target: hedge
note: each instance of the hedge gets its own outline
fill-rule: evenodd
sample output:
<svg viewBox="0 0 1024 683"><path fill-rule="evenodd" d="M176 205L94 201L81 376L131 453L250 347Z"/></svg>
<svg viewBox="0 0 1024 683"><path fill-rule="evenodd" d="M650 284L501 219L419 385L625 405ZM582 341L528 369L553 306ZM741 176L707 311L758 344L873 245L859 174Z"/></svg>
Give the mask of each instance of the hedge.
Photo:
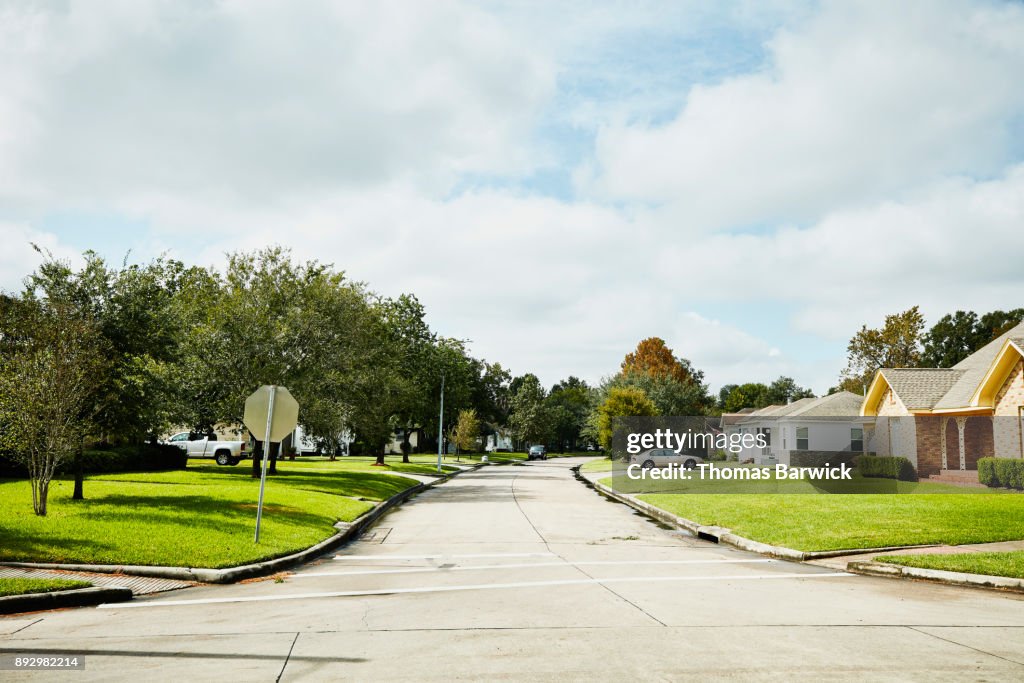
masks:
<svg viewBox="0 0 1024 683"><path fill-rule="evenodd" d="M979 482L990 487L1001 487L1024 490L1024 460L1004 458L985 457L978 460L978 470Z"/></svg>
<svg viewBox="0 0 1024 683"><path fill-rule="evenodd" d="M85 449L82 454L85 474L183 469L187 466L188 458L186 452L178 447L169 445L145 443L137 446L124 446L106 449ZM5 458L0 455L0 477L20 478L28 476L26 468L9 456ZM76 471L76 463L72 460L62 463L59 474L71 475Z"/></svg>
<svg viewBox="0 0 1024 683"><path fill-rule="evenodd" d="M862 456L855 459L857 468L863 477L870 477L896 479L903 481L917 481L917 474L913 465L907 458L901 457L879 456Z"/></svg>

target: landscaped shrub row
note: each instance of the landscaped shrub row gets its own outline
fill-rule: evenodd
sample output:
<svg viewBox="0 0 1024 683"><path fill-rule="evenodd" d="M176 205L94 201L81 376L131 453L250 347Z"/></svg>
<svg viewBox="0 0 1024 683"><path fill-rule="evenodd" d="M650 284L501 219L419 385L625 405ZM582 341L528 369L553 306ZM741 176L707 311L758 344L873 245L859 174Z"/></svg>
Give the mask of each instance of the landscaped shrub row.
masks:
<svg viewBox="0 0 1024 683"><path fill-rule="evenodd" d="M978 474L980 483L990 487L1002 487L1016 489L1024 489L1024 460L1020 460L1004 458L986 457L978 459Z"/></svg>
<svg viewBox="0 0 1024 683"><path fill-rule="evenodd" d="M903 481L917 481L917 475L914 467L908 459L903 457L877 456L862 456L855 459L856 465L862 476L869 477L897 479Z"/></svg>
<svg viewBox="0 0 1024 683"><path fill-rule="evenodd" d="M147 443L137 446L124 446L107 449L86 449L82 454L84 471L86 474L183 469L187 466L188 458L184 450L174 446ZM0 458L0 478L5 477L19 478L28 476L26 468L9 457ZM61 467L61 474L74 474L76 467L74 461L65 461Z"/></svg>
<svg viewBox="0 0 1024 683"><path fill-rule="evenodd" d="M83 452L85 473L106 473L132 471L185 469L188 461L187 453L176 446L146 443L138 446L124 446L106 450L87 450ZM74 466L68 462L64 468L67 473L73 472Z"/></svg>

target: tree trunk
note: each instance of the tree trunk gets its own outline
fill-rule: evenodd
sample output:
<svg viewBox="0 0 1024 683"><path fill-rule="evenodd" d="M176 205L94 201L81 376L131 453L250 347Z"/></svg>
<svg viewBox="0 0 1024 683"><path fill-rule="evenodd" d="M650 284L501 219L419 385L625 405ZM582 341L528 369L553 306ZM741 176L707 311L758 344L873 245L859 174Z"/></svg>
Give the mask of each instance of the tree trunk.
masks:
<svg viewBox="0 0 1024 683"><path fill-rule="evenodd" d="M403 438L401 449L403 456L402 463L409 463L409 453L411 452L410 435L410 429L404 429Z"/></svg>
<svg viewBox="0 0 1024 683"><path fill-rule="evenodd" d="M255 444L252 457L252 477L258 479L261 475L261 466L263 455L262 456L263 441L255 441Z"/></svg>
<svg viewBox="0 0 1024 683"><path fill-rule="evenodd" d="M377 466L385 466L384 457L385 457L384 450L384 446L380 446L377 450L377 454L375 464Z"/></svg>
<svg viewBox="0 0 1024 683"><path fill-rule="evenodd" d="M79 449L79 452L75 459L75 471L74 488L72 498L72 500L84 500L84 464L81 449Z"/></svg>
<svg viewBox="0 0 1024 683"><path fill-rule="evenodd" d="M49 481L40 480L37 485L38 489L38 496L34 503L35 513L39 516L47 516L47 505Z"/></svg>
<svg viewBox="0 0 1024 683"><path fill-rule="evenodd" d="M268 471L268 475L277 475L277 470L276 466L281 446L280 442L277 443L271 442L269 454L270 454Z"/></svg>

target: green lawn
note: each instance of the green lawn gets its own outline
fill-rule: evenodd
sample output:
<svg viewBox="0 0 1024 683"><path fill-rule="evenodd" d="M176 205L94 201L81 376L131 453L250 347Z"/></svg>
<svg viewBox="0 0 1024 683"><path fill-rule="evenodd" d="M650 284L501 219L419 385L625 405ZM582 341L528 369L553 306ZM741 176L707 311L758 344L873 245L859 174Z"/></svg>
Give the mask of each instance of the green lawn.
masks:
<svg viewBox="0 0 1024 683"><path fill-rule="evenodd" d="M654 494L640 495L640 499L682 517L705 524L727 527L737 534L755 540L805 551L814 551L910 545L939 544L954 545L1024 539L1024 496L980 493L973 495L949 494L914 495L862 495L742 494L738 495Z"/></svg>
<svg viewBox="0 0 1024 683"><path fill-rule="evenodd" d="M181 471L92 475L86 479L86 501L71 501L72 481L59 480L52 483L47 518L33 515L28 481L0 480L0 560L81 563L163 565L222 568L297 552L331 536L336 521L351 521L372 508L373 504L417 484L413 478L397 476L354 459L340 459L333 463L286 462L279 465L279 475L268 478L260 545L252 542L259 481L251 478L249 463L223 468L204 460L190 461L189 468Z"/></svg>
<svg viewBox="0 0 1024 683"><path fill-rule="evenodd" d="M874 558L878 561L907 566L985 575L1024 578L1024 551L1013 551L1009 552L990 552L918 555L883 556Z"/></svg>
<svg viewBox="0 0 1024 683"><path fill-rule="evenodd" d="M34 579L12 578L0 578L0 597L36 593L43 593L55 591L90 587L92 584L84 581L55 579Z"/></svg>
<svg viewBox="0 0 1024 683"><path fill-rule="evenodd" d="M605 457L592 460L582 465L581 471L592 472L610 472L613 468L613 464L610 458ZM611 483L606 480L601 480L608 485Z"/></svg>

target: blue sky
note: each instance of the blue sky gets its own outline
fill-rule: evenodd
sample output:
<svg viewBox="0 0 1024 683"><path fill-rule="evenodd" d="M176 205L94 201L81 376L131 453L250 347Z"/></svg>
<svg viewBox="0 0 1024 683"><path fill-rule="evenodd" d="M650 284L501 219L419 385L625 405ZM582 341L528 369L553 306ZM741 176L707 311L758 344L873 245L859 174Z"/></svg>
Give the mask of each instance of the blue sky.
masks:
<svg viewBox="0 0 1024 683"><path fill-rule="evenodd" d="M38 242L65 259L91 248L114 260L146 260L160 253L218 268L225 252L282 243L300 257L330 262L384 294L414 291L426 304L432 324L444 334L470 339L474 353L552 383L571 373L593 381L616 370L621 358L643 337L658 335L705 372L711 386L788 375L821 393L837 381L848 339L862 324L877 325L884 315L920 304L930 321L959 307L982 311L1021 305L1024 202L1024 9L1020 3L939 1L898 3L514 2L330 2L241 4L157 2L0 3L0 288L13 289L38 261L28 243Z"/></svg>

